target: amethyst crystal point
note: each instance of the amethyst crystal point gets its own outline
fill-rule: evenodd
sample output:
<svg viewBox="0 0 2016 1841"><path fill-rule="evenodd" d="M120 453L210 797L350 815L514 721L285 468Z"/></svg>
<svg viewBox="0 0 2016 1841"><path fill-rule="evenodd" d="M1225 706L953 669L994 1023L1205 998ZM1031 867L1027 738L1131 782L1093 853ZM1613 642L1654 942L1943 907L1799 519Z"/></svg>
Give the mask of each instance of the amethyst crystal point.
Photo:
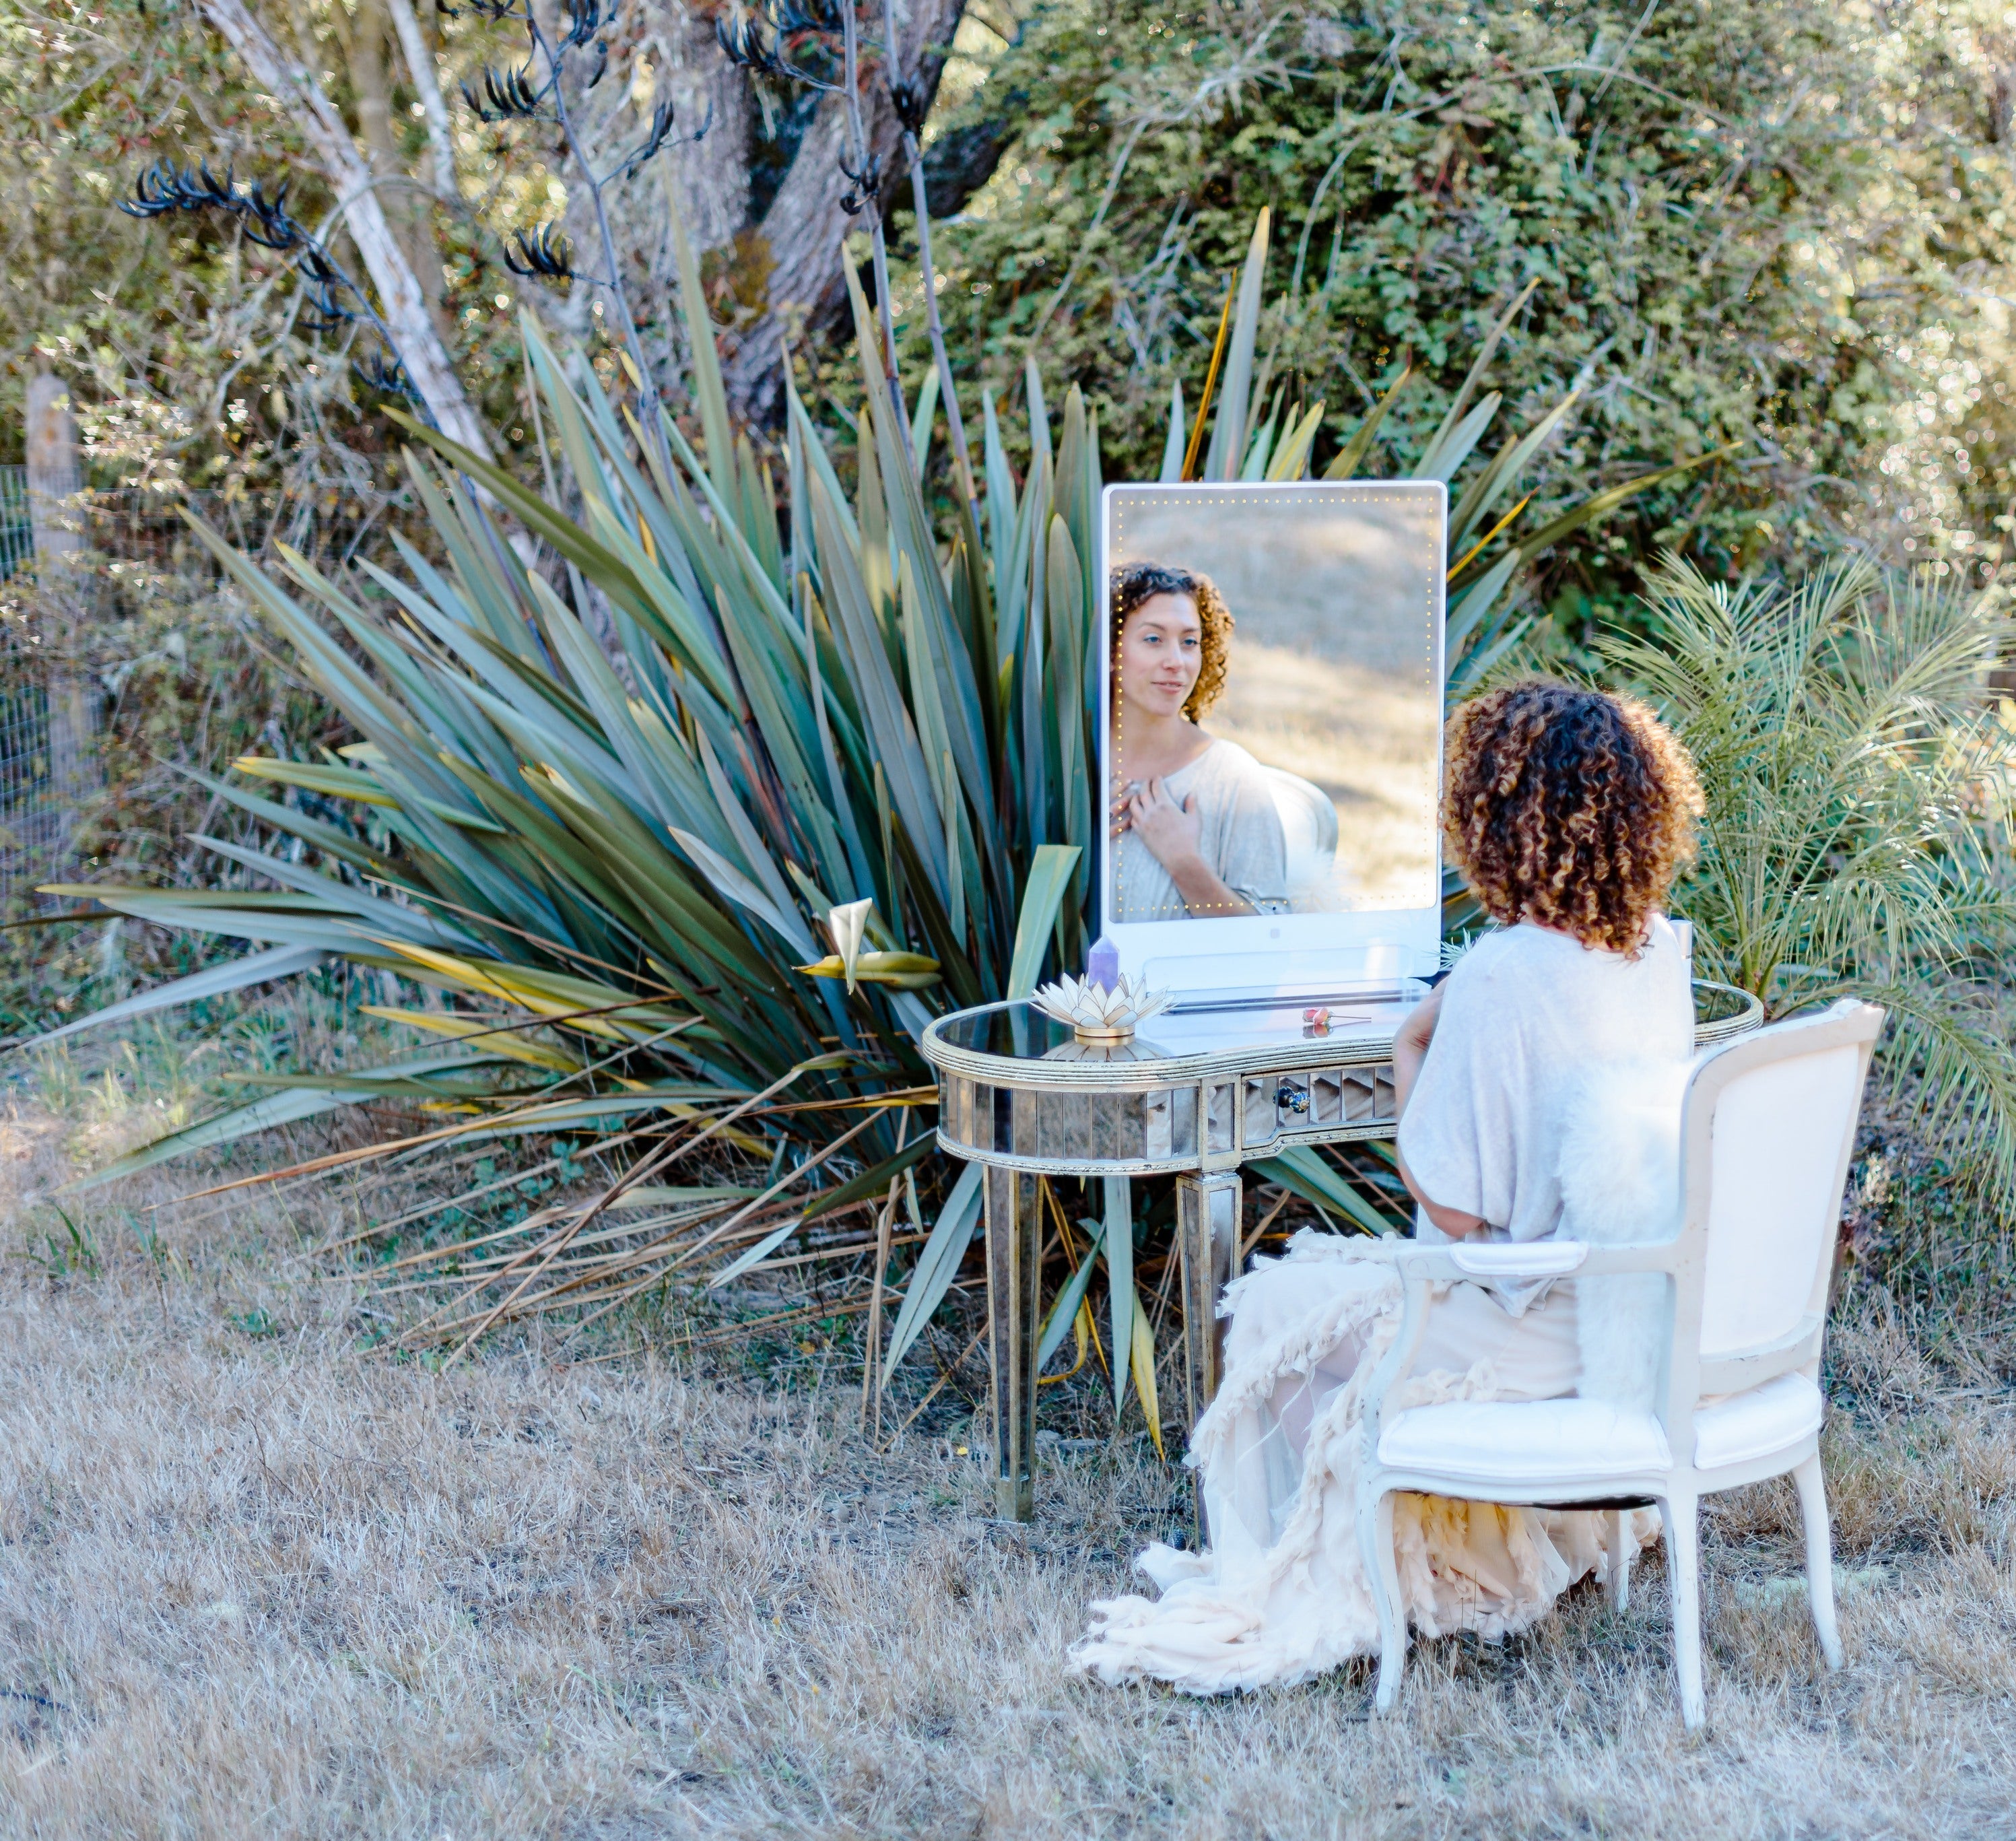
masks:
<svg viewBox="0 0 2016 1841"><path fill-rule="evenodd" d="M1117 986L1120 977L1120 962L1117 947L1103 935L1089 950L1085 977L1086 982L1110 992Z"/></svg>

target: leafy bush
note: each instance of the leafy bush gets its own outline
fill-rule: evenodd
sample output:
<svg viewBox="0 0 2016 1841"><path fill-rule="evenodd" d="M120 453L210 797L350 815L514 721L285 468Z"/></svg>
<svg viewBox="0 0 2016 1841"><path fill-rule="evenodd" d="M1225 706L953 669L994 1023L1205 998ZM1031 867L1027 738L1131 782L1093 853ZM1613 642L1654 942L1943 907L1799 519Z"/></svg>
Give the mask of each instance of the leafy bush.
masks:
<svg viewBox="0 0 2016 1841"><path fill-rule="evenodd" d="M1528 417L1586 376L1588 410L1544 462L1527 523L1656 456L1680 459L1743 441L1739 457L1661 491L1559 553L1541 592L1570 638L1636 613L1638 560L1669 543L1717 574L1742 574L1769 554L1826 555L1842 533L1968 560L2011 495L2012 420L2000 311L1980 290L2006 293L2016 205L1998 12L1766 0L1642 6L1635 0L1481 10L1449 0L1365 9L1319 1L1280 7L1071 0L1039 11L952 125L1007 135L996 177L937 244L959 304L948 315L1006 379L1031 349L1080 382L1098 409L1111 464L1132 477L1152 467L1172 380L1196 395L1226 285L1255 211L1272 206L1290 254L1261 344L1306 400L1327 399L1317 465L1346 437L1406 351L1427 382L1375 444L1375 467L1413 452L1445 407L1486 327L1531 285L1495 369L1508 400Z"/></svg>

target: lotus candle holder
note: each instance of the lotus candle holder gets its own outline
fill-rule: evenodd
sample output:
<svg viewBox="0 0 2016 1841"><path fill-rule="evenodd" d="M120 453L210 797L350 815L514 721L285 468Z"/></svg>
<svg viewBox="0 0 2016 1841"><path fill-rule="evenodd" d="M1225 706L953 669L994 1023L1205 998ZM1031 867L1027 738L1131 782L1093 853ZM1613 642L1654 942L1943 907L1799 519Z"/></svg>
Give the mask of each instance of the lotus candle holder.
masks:
<svg viewBox="0 0 2016 1841"><path fill-rule="evenodd" d="M1173 993L1150 990L1144 984L1121 976L1111 989L1089 979L1082 980L1067 976L1035 991L1029 1000L1034 1007L1057 1021L1071 1026L1077 1042L1089 1046L1112 1047L1131 1042L1139 1025L1168 1007L1173 1001Z"/></svg>

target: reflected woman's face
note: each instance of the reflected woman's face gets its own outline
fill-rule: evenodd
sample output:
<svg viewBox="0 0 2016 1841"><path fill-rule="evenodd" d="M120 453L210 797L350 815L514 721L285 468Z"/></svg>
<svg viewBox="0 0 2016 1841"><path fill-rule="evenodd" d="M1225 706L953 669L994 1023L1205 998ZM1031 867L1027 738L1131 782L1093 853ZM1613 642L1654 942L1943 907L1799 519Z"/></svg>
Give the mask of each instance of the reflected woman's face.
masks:
<svg viewBox="0 0 2016 1841"><path fill-rule="evenodd" d="M1119 665L1122 701L1152 715L1165 716L1179 714L1197 680L1202 666L1202 625L1195 600L1186 594L1168 593L1150 596L1129 615L1121 630Z"/></svg>

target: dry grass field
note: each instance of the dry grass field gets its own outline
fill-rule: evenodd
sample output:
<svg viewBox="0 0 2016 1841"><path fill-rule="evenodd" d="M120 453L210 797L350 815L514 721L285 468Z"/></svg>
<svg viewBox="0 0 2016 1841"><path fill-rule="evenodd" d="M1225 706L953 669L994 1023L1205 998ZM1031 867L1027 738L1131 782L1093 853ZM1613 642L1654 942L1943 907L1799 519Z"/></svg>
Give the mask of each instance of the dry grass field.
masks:
<svg viewBox="0 0 2016 1841"><path fill-rule="evenodd" d="M1710 1729L1690 1739L1674 1713L1657 1558L1621 1621L1585 1587L1543 1628L1501 1648L1444 1642L1417 1651L1399 1714L1370 1722L1363 1670L1293 1691L1212 1702L1090 1686L1064 1666L1088 1599L1125 1588L1131 1550L1180 1516L1183 1490L1144 1444L1057 1446L1033 1528L997 1524L956 1389L886 1452L861 1437L851 1360L809 1342L780 1371L671 1367L646 1356L567 1364L533 1344L496 1349L444 1374L374 1351L358 1289L308 1257L329 1227L315 1207L256 1198L206 1223L145 1213L168 1179L68 1205L75 1236L41 1196L66 1172L67 1122L20 1111L0 1140L0 1836L164 1838L781 1836L1375 1837L2006 1837L2016 1834L2016 1421L2009 1391L1963 1336L1932 1362L1880 1292L1851 1302L1835 1338L1830 1460L1849 1666L1830 1677L1808 1636L1788 1493L1766 1487L1725 1502L1711 1529Z"/></svg>

